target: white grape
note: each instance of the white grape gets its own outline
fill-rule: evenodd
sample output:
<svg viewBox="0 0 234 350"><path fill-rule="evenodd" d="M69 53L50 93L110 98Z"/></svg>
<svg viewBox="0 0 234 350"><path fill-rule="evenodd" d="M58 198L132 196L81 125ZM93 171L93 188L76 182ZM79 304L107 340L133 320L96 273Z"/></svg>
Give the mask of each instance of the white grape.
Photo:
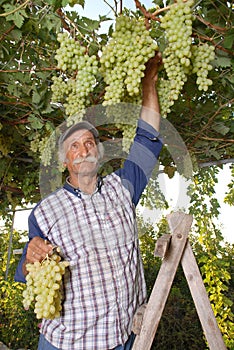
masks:
<svg viewBox="0 0 234 350"><path fill-rule="evenodd" d="M159 82L158 89L159 98L162 116L166 117L171 110L171 107L178 98L184 85L187 80L187 76L190 72L192 39L192 10L193 0L186 1L178 0L177 2L171 5L169 10L161 20L161 26L165 31L165 37L167 41L167 46L163 53L163 59L165 71L167 75L167 79Z"/></svg>
<svg viewBox="0 0 234 350"><path fill-rule="evenodd" d="M95 55L89 56L87 52L87 48L83 46L73 38L69 36L67 32L59 33L57 39L61 46L57 49L55 57L57 61L57 66L62 71L59 77L53 77L53 83L51 87L52 95L52 102L61 103L63 104L67 115L69 117L84 110L88 103L89 95L93 90L96 84L96 76L98 72L98 61Z"/></svg>
<svg viewBox="0 0 234 350"><path fill-rule="evenodd" d="M44 318L49 319L54 319L55 317L59 317L62 306L62 295L61 291L62 285L62 278L65 272L66 268L69 264L68 261L62 261L60 256L56 253L53 253L52 257L47 255L45 259L41 262L29 263L26 266L28 273L26 277L26 288L23 292L23 304L26 310L34 303L34 311L38 319Z"/></svg>
<svg viewBox="0 0 234 350"><path fill-rule="evenodd" d="M125 15L122 15L116 18L115 31L114 31L110 40L104 48L103 46L102 54L100 59L101 67L101 71L104 77L104 80L107 85L106 88L103 105L110 105L112 104L126 101L126 96L135 97L141 95L141 80L144 75L145 65L149 58L153 57L158 49L158 45L156 43L151 37L149 32L146 28L143 20Z"/></svg>
<svg viewBox="0 0 234 350"><path fill-rule="evenodd" d="M192 58L191 58L193 65L192 73L194 73L198 76L196 81L199 90L207 91L209 86L212 85L212 80L208 78L208 74L211 69L213 68L211 64L210 64L213 59L214 59L215 55L214 50L214 46L209 45L207 43L203 44L195 45L192 48Z"/></svg>

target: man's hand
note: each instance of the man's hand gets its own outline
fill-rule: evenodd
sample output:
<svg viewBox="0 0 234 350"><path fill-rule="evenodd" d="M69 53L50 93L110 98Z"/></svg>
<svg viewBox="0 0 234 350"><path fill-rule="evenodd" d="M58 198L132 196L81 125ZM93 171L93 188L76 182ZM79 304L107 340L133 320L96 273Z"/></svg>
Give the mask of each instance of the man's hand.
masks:
<svg viewBox="0 0 234 350"><path fill-rule="evenodd" d="M29 242L28 246L27 253L26 257L27 263L33 263L37 261L42 261L46 256L48 254L52 253L53 246L47 241L39 237L35 237Z"/></svg>
<svg viewBox="0 0 234 350"><path fill-rule="evenodd" d="M157 91L156 88L156 84L158 73L159 68L162 63L162 57L160 52L157 52L154 57L151 58L146 64L145 74L142 80L142 107L141 118L145 121L151 125L158 131L160 126L160 110Z"/></svg>
<svg viewBox="0 0 234 350"><path fill-rule="evenodd" d="M33 263L37 261L41 261L45 258L47 254L51 254L53 249L53 246L47 241L37 236L33 238L32 238L28 245L26 257L25 261L22 267L22 271L24 275L25 276L26 276L28 272L26 268L27 263Z"/></svg>
<svg viewBox="0 0 234 350"><path fill-rule="evenodd" d="M162 64L162 56L160 52L156 52L155 56L149 59L145 66L147 66L146 67L143 79L142 80L143 94L144 92L144 88L149 88L149 85L154 87L155 82L156 83L158 76L158 71L160 67Z"/></svg>

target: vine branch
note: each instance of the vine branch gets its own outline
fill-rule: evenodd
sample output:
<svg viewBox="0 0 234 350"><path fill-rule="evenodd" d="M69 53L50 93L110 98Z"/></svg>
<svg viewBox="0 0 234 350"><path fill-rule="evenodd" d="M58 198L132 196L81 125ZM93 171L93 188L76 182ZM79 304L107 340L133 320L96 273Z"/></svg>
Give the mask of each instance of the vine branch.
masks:
<svg viewBox="0 0 234 350"><path fill-rule="evenodd" d="M197 19L208 27L209 27L219 32L224 33L229 29L222 27L221 27L214 25L211 23L207 21L206 21L201 17L197 15L196 16Z"/></svg>
<svg viewBox="0 0 234 350"><path fill-rule="evenodd" d="M104 3L108 4L106 5L109 6L111 10L112 10L115 15L116 17L117 15L117 1L116 0L114 1L115 5L115 10L114 7L109 4L108 1L104 0ZM120 13L122 13L121 10ZM122 0L121 3L122 5Z"/></svg>
<svg viewBox="0 0 234 350"><path fill-rule="evenodd" d="M211 42L216 48L233 56L234 56L234 51L229 50L224 48L223 46L219 45L211 38L207 36L202 35L194 33L193 32L193 37L198 37L196 38Z"/></svg>
<svg viewBox="0 0 234 350"><path fill-rule="evenodd" d="M15 73L22 72L20 73L30 72L34 72L49 71L60 70L59 68L55 67L43 67L45 68L35 69L16 69L4 70L0 69L0 73Z"/></svg>
<svg viewBox="0 0 234 350"><path fill-rule="evenodd" d="M15 28L15 25L12 25L5 33L4 32L0 38L0 42Z"/></svg>
<svg viewBox="0 0 234 350"><path fill-rule="evenodd" d="M65 15L61 9L57 9L56 12L60 18L63 25L63 28L69 32L70 34L71 32L71 30L67 23L68 22L80 35L86 42L90 44L90 41L83 35L79 29L72 20Z"/></svg>
<svg viewBox="0 0 234 350"><path fill-rule="evenodd" d="M212 141L221 141L221 142L223 141L229 143L234 143L234 139L229 139L219 138L215 138L206 136L202 136L204 137L201 137L201 139Z"/></svg>
<svg viewBox="0 0 234 350"><path fill-rule="evenodd" d="M234 158L229 158L231 159L224 159L213 161L212 161L201 163L198 164L200 168L208 167L212 166L216 165L215 166L224 164L233 163L234 163Z"/></svg>
<svg viewBox="0 0 234 350"><path fill-rule="evenodd" d="M234 102L234 98L224 104L222 104L210 118L208 121L200 131L196 138L193 141L190 146L193 146L201 136L202 133L208 128L209 128L210 124L213 122L214 118L218 115L222 108L226 107L228 105L233 103ZM225 141L227 141L226 139Z"/></svg>
<svg viewBox="0 0 234 350"><path fill-rule="evenodd" d="M160 21L160 19L155 16L155 13L151 13L145 9L145 8L141 3L139 0L134 0L135 2L136 8L138 8L142 13L147 20L151 19L157 21L161 22Z"/></svg>

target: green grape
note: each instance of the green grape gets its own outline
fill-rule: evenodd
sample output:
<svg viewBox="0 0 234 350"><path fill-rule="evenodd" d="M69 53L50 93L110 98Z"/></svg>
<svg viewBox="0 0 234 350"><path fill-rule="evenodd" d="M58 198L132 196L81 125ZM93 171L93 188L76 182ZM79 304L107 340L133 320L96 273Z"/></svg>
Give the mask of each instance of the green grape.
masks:
<svg viewBox="0 0 234 350"><path fill-rule="evenodd" d="M215 55L214 50L214 46L209 45L206 43L204 44L194 45L192 48L192 56L191 58L193 65L192 73L196 73L197 77L196 83L197 83L199 91L200 90L207 91L210 85L212 85L212 80L208 79L208 75L209 71L213 68L210 62L214 59Z"/></svg>
<svg viewBox="0 0 234 350"><path fill-rule="evenodd" d="M62 308L61 304L62 302L62 295L61 291L62 285L62 278L65 272L66 268L69 264L67 261L62 261L58 253L53 253L52 256L48 256L41 262L30 263L26 265L28 272L26 279L26 288L23 292L23 304L25 309L29 309L30 305L34 303L34 311L38 319L45 318L49 319L53 319L60 316L60 312Z"/></svg>
<svg viewBox="0 0 234 350"><path fill-rule="evenodd" d="M179 0L170 6L170 10L166 14L161 20L161 26L165 31L165 36L168 42L168 47L171 52L177 57L182 65L189 66L190 64L191 51L192 37L192 21L193 17L192 12L193 0L191 0L184 2L183 0Z"/></svg>
<svg viewBox="0 0 234 350"><path fill-rule="evenodd" d="M105 83L107 84L105 92L103 105L110 105L115 103L124 102L128 96L133 97L139 96L141 93L141 80L144 75L145 64L149 59L155 55L155 51L158 50L158 46L151 37L149 32L145 27L143 20L125 15L120 15L116 20L115 29L110 40L107 45L103 48L100 60L101 65L100 69L103 75Z"/></svg>
<svg viewBox="0 0 234 350"><path fill-rule="evenodd" d="M93 90L96 84L96 76L98 72L98 62L96 56L89 56L86 47L80 45L80 43L73 38L69 37L68 33L59 33L57 39L61 46L57 49L55 57L57 61L57 66L63 73L58 77L53 77L53 83L51 87L52 95L52 102L59 103L63 103L67 116L69 117L85 109L89 99L89 95Z"/></svg>
<svg viewBox="0 0 234 350"><path fill-rule="evenodd" d="M163 58L164 66L167 78L160 79L158 85L158 91L162 117L166 117L171 111L171 107L178 98L188 77L192 73L197 73L197 78L196 82L199 90L207 91L209 86L212 84L212 80L208 78L208 74L212 67L210 63L214 58L214 47L207 44L194 45L192 38L192 29L193 17L192 12L193 0L186 1L178 0L177 2L171 5L169 10L161 20L161 26L165 31L165 37L167 41L167 46L163 53Z"/></svg>
<svg viewBox="0 0 234 350"><path fill-rule="evenodd" d="M171 5L169 10L161 20L161 26L165 31L165 37L167 41L167 46L163 53L164 68L167 76L163 81L159 81L158 90L161 112L162 116L166 117L171 110L171 107L178 98L184 85L187 80L187 76L190 71L191 62L192 32L192 22L193 18L192 11L193 0L186 1L178 0L177 2Z"/></svg>
<svg viewBox="0 0 234 350"><path fill-rule="evenodd" d="M101 65L100 69L105 81L106 85L103 105L106 106L106 112L108 116L113 116L118 128L122 131L122 147L124 151L128 151L134 136L135 130L135 126L139 113L138 107L141 103L141 81L144 75L145 65L149 58L153 57L158 49L158 45L151 37L149 32L146 28L143 19L139 19L125 15L122 15L116 18L115 29L109 42L102 50L102 54L100 60ZM126 115L126 108L127 110L128 125L124 124L123 116Z"/></svg>
<svg viewBox="0 0 234 350"><path fill-rule="evenodd" d="M158 83L158 95L160 103L160 107L162 116L165 117L171 112L171 107L174 103L175 99L176 98L170 99L171 93L171 88L170 81L166 79L160 79Z"/></svg>
<svg viewBox="0 0 234 350"><path fill-rule="evenodd" d="M53 83L51 87L52 95L52 102L58 102L63 101L65 96L66 96L67 92L67 85L60 75L59 77L53 76L52 79Z"/></svg>
<svg viewBox="0 0 234 350"><path fill-rule="evenodd" d="M124 151L128 153L134 138L135 134L135 126L127 125L124 126L126 127L122 127L123 131L122 147Z"/></svg>

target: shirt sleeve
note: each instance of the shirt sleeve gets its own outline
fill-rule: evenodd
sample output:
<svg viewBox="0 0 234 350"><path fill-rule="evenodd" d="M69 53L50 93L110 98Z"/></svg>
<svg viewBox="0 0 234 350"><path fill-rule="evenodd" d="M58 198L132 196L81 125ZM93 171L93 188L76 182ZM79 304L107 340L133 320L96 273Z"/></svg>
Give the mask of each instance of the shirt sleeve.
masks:
<svg viewBox="0 0 234 350"><path fill-rule="evenodd" d="M25 277L23 273L22 268L26 258L26 255L29 241L34 237L38 236L44 239L45 239L45 237L42 232L38 225L34 214L34 210L33 210L30 215L28 220L29 236L29 240L24 247L22 255L17 267L16 270L14 278L16 282L19 282L26 283Z"/></svg>
<svg viewBox="0 0 234 350"><path fill-rule="evenodd" d="M116 171L116 174L121 177L121 180L124 186L130 191L132 198L133 203L137 205L141 195L147 184L154 168L157 162L163 144L159 133L150 125L141 119L140 119L137 126L136 133L135 137L128 156L124 163L124 167Z"/></svg>

